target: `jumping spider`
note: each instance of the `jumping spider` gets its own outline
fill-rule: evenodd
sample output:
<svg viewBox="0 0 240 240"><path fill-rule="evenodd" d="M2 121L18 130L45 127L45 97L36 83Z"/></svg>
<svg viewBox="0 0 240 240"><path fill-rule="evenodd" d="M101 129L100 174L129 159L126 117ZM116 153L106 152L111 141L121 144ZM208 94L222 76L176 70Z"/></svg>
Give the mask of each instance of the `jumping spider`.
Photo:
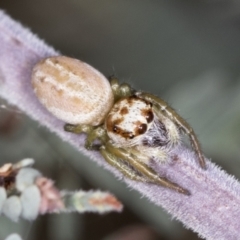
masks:
<svg viewBox="0 0 240 240"><path fill-rule="evenodd" d="M162 162L166 161L172 148L180 143L182 131L189 136L193 148L197 154L200 166L204 169L206 168L205 161L196 136L193 130L185 120L181 117L163 100L151 94L134 90L126 83L119 85L117 78L110 78L110 84L103 75L85 63L78 60L62 56L45 59L36 65L33 71L32 81L35 92L39 99L46 107L51 112L57 117L68 123L64 127L65 131L76 133L85 133L86 137L85 148L91 150L98 150L107 162L119 170L123 175L132 180L157 184L171 189L183 194L190 195L189 191L164 177L159 176L148 164L151 159Z"/></svg>

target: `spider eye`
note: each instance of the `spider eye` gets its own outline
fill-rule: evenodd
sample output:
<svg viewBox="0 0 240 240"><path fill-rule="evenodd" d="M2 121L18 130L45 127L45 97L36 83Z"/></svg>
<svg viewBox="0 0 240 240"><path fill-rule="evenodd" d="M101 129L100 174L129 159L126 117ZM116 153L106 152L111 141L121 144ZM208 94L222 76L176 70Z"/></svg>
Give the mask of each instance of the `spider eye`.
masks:
<svg viewBox="0 0 240 240"><path fill-rule="evenodd" d="M148 123L152 122L154 117L153 113L154 112L150 111L146 114L146 119Z"/></svg>
<svg viewBox="0 0 240 240"><path fill-rule="evenodd" d="M134 137L134 135L132 134L130 134L129 139L133 139Z"/></svg>
<svg viewBox="0 0 240 240"><path fill-rule="evenodd" d="M113 127L113 131L114 133L118 133L119 132L119 128L115 125Z"/></svg>
<svg viewBox="0 0 240 240"><path fill-rule="evenodd" d="M140 126L139 124L137 131L138 129L138 134L144 134L146 132L147 128L147 124L141 124Z"/></svg>

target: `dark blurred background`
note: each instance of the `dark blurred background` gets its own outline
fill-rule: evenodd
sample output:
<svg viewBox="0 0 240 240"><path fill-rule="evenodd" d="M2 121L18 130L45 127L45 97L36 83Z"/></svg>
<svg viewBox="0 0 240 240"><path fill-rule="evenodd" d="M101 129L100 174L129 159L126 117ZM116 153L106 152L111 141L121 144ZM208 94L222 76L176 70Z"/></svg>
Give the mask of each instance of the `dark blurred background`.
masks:
<svg viewBox="0 0 240 240"><path fill-rule="evenodd" d="M43 0L39 1L25 0L1 0L0 7L14 18L19 21L64 54L88 62L107 76L114 74L122 81L129 82L135 88L154 93L168 101L195 129L206 155L232 175L240 178L240 130L239 126L240 120L240 1L203 0L199 1L177 0L139 1L93 0L86 1L76 0ZM87 190L92 189L110 190L126 205L122 214L111 213L106 215L87 214L51 215L40 217L32 223L20 221L17 225L5 219L0 220L0 239L4 238L7 234L16 231L20 233L24 239L92 240L103 239L145 240L166 239L198 239L197 235L183 228L182 224L174 220L160 208L153 205L143 198L138 193L127 188L125 184L119 182L109 173L102 169L42 127L12 106L0 110L0 163L15 162L26 157L33 157L36 161L36 167L46 175L54 179L59 188L72 190L81 189ZM0 99L0 105L6 105L4 101Z"/></svg>

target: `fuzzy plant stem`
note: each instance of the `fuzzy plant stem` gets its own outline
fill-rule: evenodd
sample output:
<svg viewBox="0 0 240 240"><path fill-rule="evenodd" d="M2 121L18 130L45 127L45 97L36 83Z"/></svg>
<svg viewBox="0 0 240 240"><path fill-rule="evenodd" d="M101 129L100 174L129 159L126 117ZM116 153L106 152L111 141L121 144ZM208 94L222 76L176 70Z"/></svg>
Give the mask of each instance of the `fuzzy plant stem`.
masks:
<svg viewBox="0 0 240 240"><path fill-rule="evenodd" d="M165 188L156 185L137 182L124 178L118 171L107 164L98 152L86 151L83 146L84 140L84 136L80 136L64 132L63 127L64 123L48 113L38 101L33 92L30 81L32 68L38 61L49 56L59 55L59 53L45 43L17 22L11 19L7 14L0 10L0 96L23 111L32 118L73 145L79 150L103 167L113 173L116 177L124 179L128 186L138 191L144 196L157 205L162 207L176 219L180 220L187 227L198 233L202 238L215 240L226 239L230 240L239 239L240 223L240 184L234 177L229 175L214 164L207 160L207 170L204 170L199 167L197 159L194 153L183 146L174 149L172 157L173 161L169 164L153 163L152 167L160 174L165 176L192 192L190 196L186 196Z"/></svg>

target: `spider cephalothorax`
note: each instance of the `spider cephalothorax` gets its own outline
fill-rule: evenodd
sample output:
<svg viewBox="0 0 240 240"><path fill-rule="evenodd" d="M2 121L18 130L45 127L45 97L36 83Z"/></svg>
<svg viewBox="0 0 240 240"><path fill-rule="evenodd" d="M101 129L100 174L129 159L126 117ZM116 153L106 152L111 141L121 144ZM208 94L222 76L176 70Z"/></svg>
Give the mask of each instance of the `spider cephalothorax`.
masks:
<svg viewBox="0 0 240 240"><path fill-rule="evenodd" d="M185 189L165 178L158 175L148 164L151 159L158 161L166 162L173 147L179 144L181 140L181 133L183 132L187 134L198 157L201 168L206 168L205 161L196 136L189 124L183 119L163 100L151 94L133 90L128 84L123 84L119 85L117 79L113 78L109 82L102 74L85 63L78 60L62 56L45 59L35 66L32 77L32 81L35 93L44 106L57 117L68 123L63 127L67 131L75 133L86 133L86 139L85 147L90 150L98 150L109 164L117 168L125 176L133 180L157 184L188 195L189 191ZM95 145L95 140L99 140L97 145Z"/></svg>
<svg viewBox="0 0 240 240"><path fill-rule="evenodd" d="M162 161L166 160L167 156L166 151L171 149L172 147L180 142L180 137L178 128L168 119L162 115L159 119L156 114L152 103L133 94L132 96L122 98L115 103L106 118L105 123L106 130L112 144L114 146L118 148L133 148L136 150L140 151L145 158L144 162L148 162L151 159L160 159Z"/></svg>
<svg viewBox="0 0 240 240"><path fill-rule="evenodd" d="M139 98L135 96L129 96L131 97L126 97L120 100L114 104L110 112L107 116L105 122L106 129L109 136L114 145L124 147L129 146L133 146L138 144L142 142L142 137L151 127L153 123L154 117L152 109L152 104Z"/></svg>

